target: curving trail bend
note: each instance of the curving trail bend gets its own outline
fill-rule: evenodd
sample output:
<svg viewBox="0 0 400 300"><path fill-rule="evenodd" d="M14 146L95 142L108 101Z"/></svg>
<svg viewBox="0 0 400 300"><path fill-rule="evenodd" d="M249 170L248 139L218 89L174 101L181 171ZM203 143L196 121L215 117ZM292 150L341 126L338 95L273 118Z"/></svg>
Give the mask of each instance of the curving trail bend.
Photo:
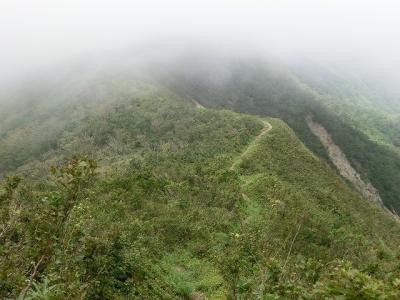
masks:
<svg viewBox="0 0 400 300"><path fill-rule="evenodd" d="M268 122L264 120L262 120L264 127L258 136L256 136L252 142L249 145L244 152L240 155L238 159L236 159L230 168L230 170L234 170L241 161L242 157L246 156L248 153L260 139L264 136L272 129L272 125Z"/></svg>

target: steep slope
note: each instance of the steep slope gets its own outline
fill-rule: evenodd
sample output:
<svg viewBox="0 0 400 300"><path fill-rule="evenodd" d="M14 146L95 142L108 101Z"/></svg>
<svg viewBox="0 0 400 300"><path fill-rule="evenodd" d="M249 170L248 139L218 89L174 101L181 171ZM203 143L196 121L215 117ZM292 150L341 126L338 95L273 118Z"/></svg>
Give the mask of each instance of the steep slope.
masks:
<svg viewBox="0 0 400 300"><path fill-rule="evenodd" d="M388 146L397 147L400 145L399 106L400 103L396 95L397 85L388 84L391 88L382 89L380 86L385 80L385 78L376 78L376 73L360 70L357 71L357 67L349 64L352 67L327 66L322 63L317 63L314 61L305 59L301 62L297 61L290 64L291 69L306 84L323 96L324 102L346 122L364 133L371 139L378 143ZM353 67L353 71L349 70ZM390 95L392 91L394 95Z"/></svg>
<svg viewBox="0 0 400 300"><path fill-rule="evenodd" d="M311 131L319 138L321 142L324 146L332 162L336 167L339 171L342 176L354 185L354 186L365 198L375 202L381 205L383 205L382 199L380 197L377 191L369 181L365 182L357 172L353 168L340 148L336 145L332 139L331 135L326 131L324 127L314 121L311 115L307 117L307 123Z"/></svg>
<svg viewBox="0 0 400 300"><path fill-rule="evenodd" d="M400 226L392 217L372 203L367 202L304 145L283 121L205 108L196 108L192 98L177 95L163 88L121 78L101 86L107 96L95 103L81 102L66 112L71 121L57 135L47 138L52 147L32 153L30 148L17 143L5 153L11 157L14 151L24 158L10 164L8 160L1 160L1 167L9 174L29 174L33 179L10 177L4 181L0 193L1 232L0 239L0 297L16 297L25 291L28 297L52 297L56 299L166 299L197 298L222 299L243 298L322 299L341 295L350 299L355 292L367 299L397 299L399 271L398 252ZM40 126L34 129L44 131L51 128L52 122L44 124L36 113L28 113ZM20 125L13 134L28 127ZM7 138L13 130L10 125L6 133ZM8 137L1 145L10 145Z"/></svg>
<svg viewBox="0 0 400 300"><path fill-rule="evenodd" d="M330 162L328 155L319 140L312 133L306 123L307 115L312 114L317 122L324 126L331 135L333 140L342 150L353 167L361 176L363 180L368 181L378 190L383 202L389 209L400 210L400 154L395 148L384 143L379 143L367 135L346 118L361 120L357 116L358 110L347 110L353 114L344 116L332 107L333 100L325 95L321 95L298 79L283 64L262 60L227 60L217 63L206 58L190 59L179 61L166 75L161 78L162 82L177 93L195 98L200 103L208 107L219 108L228 108L236 111L255 115L276 117L285 121L314 153ZM364 111L365 116L371 120L379 119L378 115ZM364 125L374 131L375 126ZM397 132L393 127L392 132ZM334 99L335 95L329 96Z"/></svg>

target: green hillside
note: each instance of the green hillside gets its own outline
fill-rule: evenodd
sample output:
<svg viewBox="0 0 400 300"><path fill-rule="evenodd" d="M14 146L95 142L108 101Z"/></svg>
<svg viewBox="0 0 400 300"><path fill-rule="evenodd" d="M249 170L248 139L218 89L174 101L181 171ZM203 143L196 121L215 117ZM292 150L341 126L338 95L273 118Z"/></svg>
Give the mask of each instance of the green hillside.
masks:
<svg viewBox="0 0 400 300"><path fill-rule="evenodd" d="M390 96L387 89L381 90L380 85L384 79L377 80L373 80L361 71L358 74L345 69L333 66L323 66L311 61L307 61L295 64L291 68L296 75L304 82L323 97L329 108L336 112L344 121L361 131L371 139L378 143L388 146L392 146L399 147L400 143L399 103L395 96Z"/></svg>
<svg viewBox="0 0 400 300"><path fill-rule="evenodd" d="M329 163L326 153L319 141L311 132L306 123L306 117L311 114L321 124L327 129L335 142L343 151L355 169L360 173L362 177L368 179L378 191L386 206L399 212L400 208L400 155L396 146L396 141L399 130L395 119L388 121L391 117L373 110L364 108L366 101L361 101L358 94L358 102L351 99L343 99L341 94L335 93L330 90L320 93L304 83L282 64L262 59L224 61L217 64L213 60L188 58L183 60L160 80L165 84L178 93L191 96L200 103L208 107L231 109L235 111L254 115L280 118L286 122L296 133L299 137L314 153L323 158ZM338 84L338 89L345 89L342 85ZM357 90L360 94L363 90Z"/></svg>
<svg viewBox="0 0 400 300"><path fill-rule="evenodd" d="M84 85L65 84L51 94L44 88L31 103L1 123L0 172L4 176L0 193L0 298L41 299L365 299L398 299L400 278L399 249L400 224L391 215L364 199L339 177L327 163L315 154L324 153L322 148L302 124L302 114L292 118L301 109L308 110L307 98L286 111L282 101L290 102L299 90L277 86L270 77L271 89L226 85L215 95L210 87L196 90L185 81L171 77L177 85L167 88L120 75L84 81ZM281 116L295 131L282 120L213 109L222 106L258 115ZM285 99L270 92L273 87L285 92ZM313 153L300 141L297 135L315 147ZM206 106L212 108L195 108L193 98ZM232 98L224 95L229 87ZM235 98L236 103L223 102Z"/></svg>

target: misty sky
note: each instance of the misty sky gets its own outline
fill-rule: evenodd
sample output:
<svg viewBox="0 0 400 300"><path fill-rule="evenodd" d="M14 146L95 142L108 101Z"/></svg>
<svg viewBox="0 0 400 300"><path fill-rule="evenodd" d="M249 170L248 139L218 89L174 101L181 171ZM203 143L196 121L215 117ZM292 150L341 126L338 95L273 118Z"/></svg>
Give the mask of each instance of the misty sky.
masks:
<svg viewBox="0 0 400 300"><path fill-rule="evenodd" d="M136 46L155 41L189 41L194 45L209 41L222 48L229 47L231 41L244 47L257 49L265 48L277 53L303 54L311 56L317 55L327 59L352 60L356 58L378 65L382 64L389 67L400 66L400 2L381 0L374 1L360 0L335 1L323 0L274 1L238 0L215 1L207 0L198 1L182 0L156 1L89 0L0 0L0 80L11 79L26 75L38 68L67 61L85 55Z"/></svg>

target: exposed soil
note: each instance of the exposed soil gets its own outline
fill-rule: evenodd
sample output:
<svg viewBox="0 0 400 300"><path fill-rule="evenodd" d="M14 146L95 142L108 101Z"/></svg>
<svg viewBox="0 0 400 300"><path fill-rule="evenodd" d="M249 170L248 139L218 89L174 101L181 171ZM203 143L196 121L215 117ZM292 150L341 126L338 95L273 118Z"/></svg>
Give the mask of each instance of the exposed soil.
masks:
<svg viewBox="0 0 400 300"><path fill-rule="evenodd" d="M333 164L336 166L342 176L352 183L357 190L366 198L376 202L383 206L382 200L377 190L371 183L366 180L361 178L360 174L353 168L343 152L334 142L331 136L323 126L315 121L310 114L306 119L308 126L313 133L315 135L319 138Z"/></svg>

